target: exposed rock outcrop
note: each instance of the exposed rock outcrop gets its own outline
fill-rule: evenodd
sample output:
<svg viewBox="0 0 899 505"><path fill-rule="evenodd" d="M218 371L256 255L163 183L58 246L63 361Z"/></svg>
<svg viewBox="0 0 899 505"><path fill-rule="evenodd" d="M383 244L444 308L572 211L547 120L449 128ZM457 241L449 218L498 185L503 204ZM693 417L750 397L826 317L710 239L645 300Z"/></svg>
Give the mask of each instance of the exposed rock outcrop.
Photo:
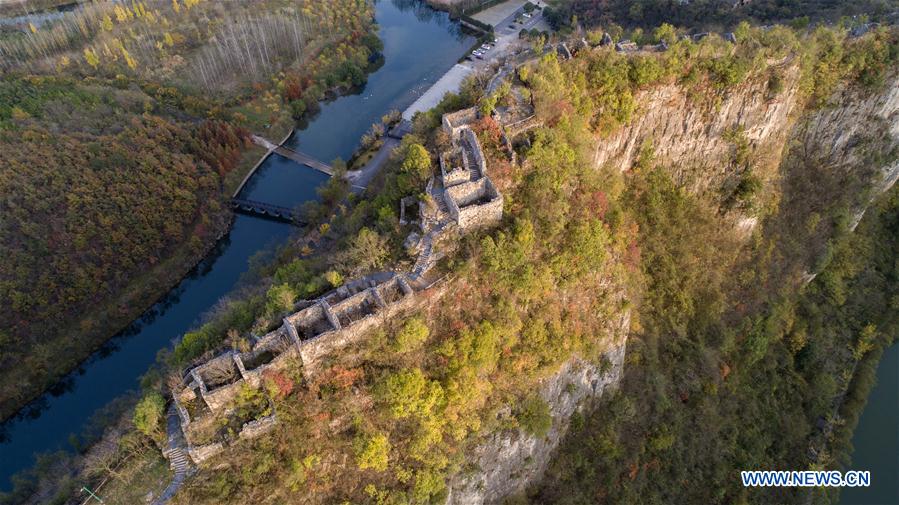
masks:
<svg viewBox="0 0 899 505"><path fill-rule="evenodd" d="M696 98L679 85L665 85L646 90L635 98L640 107L633 121L597 142L594 157L595 166L606 166L622 171L629 170L640 157L642 149L651 147L655 160L670 171L675 181L695 193L716 196L721 200L737 183L744 169L734 162L736 143L733 133L739 131L740 141L745 141L754 174L766 183L779 180L786 147L800 148L819 157L827 170L878 170L871 181L875 196L891 187L899 177L896 149L899 144L899 75L890 76L880 92L873 92L852 87L837 92L826 105L806 112L799 91L799 69L794 63L786 61L771 68L782 77L783 91L773 95L766 80L757 78L734 88L724 96ZM758 220L753 216L736 216L735 225L750 231ZM872 149L881 154L882 166L868 166ZM855 224L860 220L867 202L862 202L855 217Z"/></svg>
<svg viewBox="0 0 899 505"><path fill-rule="evenodd" d="M577 411L583 410L606 392L617 388L623 373L626 338L630 323L629 313L625 312L618 323L617 344L604 354L604 363L600 365L575 358L565 363L558 372L541 382L539 395L549 406L553 421L550 429L545 436L539 437L525 433L521 430L506 430L488 435L484 441L477 446L467 459L474 471L462 472L451 480L447 504L461 504L500 503L506 497L523 491L530 483L538 481L543 475L555 450L569 429L571 416Z"/></svg>
<svg viewBox="0 0 899 505"><path fill-rule="evenodd" d="M779 69L782 74L784 91L773 96L769 93L767 81L756 79L739 86L719 99L713 95L693 96L682 87L674 84L655 87L638 94L635 98L640 107L631 123L623 126L607 137L597 142L594 158L596 166L606 165L622 171L629 170L640 155L642 148L651 146L656 160L669 167L676 182L698 193L718 190L734 175L731 161L734 154L734 142L728 138L727 132L743 127L742 135L758 164L771 171L777 168L783 148L794 123L799 102L797 83L799 76L798 68L785 62Z"/></svg>
<svg viewBox="0 0 899 505"><path fill-rule="evenodd" d="M841 91L832 98L829 106L804 112L798 91L799 69L787 61L776 68L784 81L783 91L771 97L766 81L748 82L715 102L691 97L680 86L668 85L647 90L636 99L642 106L634 121L597 142L594 158L595 164L623 171L629 170L637 159L643 146L651 145L657 161L670 170L676 182L696 193L720 192L738 176L733 160L735 145L726 133L739 127L753 159L753 165L766 182L778 181L786 147L819 151L829 170L857 170L865 164L872 148L882 152L882 166L867 168L876 171L872 183L874 196L890 188L899 178L899 76L892 76L881 92ZM534 437L516 429L489 434L467 457L468 469L452 478L447 504L499 503L508 496L524 491L527 486L541 478L552 455L569 426L571 415L617 385L623 372L624 343L606 354L612 366L603 372L599 366L576 359L569 361L555 374L543 381L539 393L548 404L554 421L546 437ZM733 224L748 233L759 223L757 216L737 216ZM626 334L626 316L622 328ZM857 218L865 211L861 206Z"/></svg>

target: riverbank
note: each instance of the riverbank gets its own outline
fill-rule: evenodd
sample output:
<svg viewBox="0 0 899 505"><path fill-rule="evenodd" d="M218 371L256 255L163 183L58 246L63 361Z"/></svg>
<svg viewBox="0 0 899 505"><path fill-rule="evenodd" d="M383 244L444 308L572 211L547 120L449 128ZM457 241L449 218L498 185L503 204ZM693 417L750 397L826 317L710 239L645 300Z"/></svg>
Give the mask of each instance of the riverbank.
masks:
<svg viewBox="0 0 899 505"><path fill-rule="evenodd" d="M245 274L287 239L293 228L280 223L244 216L236 216L230 231L198 268L148 312L149 318L136 322L126 338L116 339L108 350L85 362L57 396L46 394L32 417L22 418L10 425L8 441L0 444L4 457L1 467L4 479L28 466L34 454L65 448L70 433L78 432L92 412L119 395L140 387L139 377L153 364L158 351L171 348L172 340L206 320L208 314L225 304L222 299L243 296L260 273ZM289 144L321 160L348 159L366 128L391 109L402 110L452 65L470 44L470 40L443 14L426 13L421 6L385 2L377 5L377 20L384 43L385 64L370 75L366 85L332 101L321 102L320 110L299 127ZM270 156L245 190L247 197L292 206L316 198L315 187L321 178L318 173L304 170L278 156ZM243 176L234 169L225 185L232 190ZM104 479L92 476L79 481L96 484ZM279 139L281 132L268 134L277 126L259 132ZM47 473L47 479L58 478L59 472ZM250 156L248 168L259 158ZM264 111L259 113L260 121L266 118Z"/></svg>
<svg viewBox="0 0 899 505"><path fill-rule="evenodd" d="M867 488L848 488L841 491L839 504L852 505L860 503L899 503L899 484L892 476L899 475L899 462L895 459L899 451L899 434L896 429L899 424L899 406L896 401L899 369L899 348L894 341L872 351L859 363L840 410L840 415L844 422L838 426L831 446L844 470L871 471L872 485Z"/></svg>
<svg viewBox="0 0 899 505"><path fill-rule="evenodd" d="M64 323L70 327L82 330L78 335L67 334L59 337L51 345L55 352L48 358L50 365L45 374L43 370L21 370L14 376L4 374L4 382L14 380L18 386L19 396L0 402L0 417L3 423L17 416L30 416L40 409L39 405L30 406L50 390L66 389L65 379L79 368L93 354L102 350L109 340L124 333L132 322L140 317L177 284L208 255L215 245L229 230L232 216L227 204L222 201L216 203L220 210L198 219L187 234L189 238L164 255L165 259L150 267L114 297L99 305L94 305L97 309L77 320ZM207 223L205 218L211 218L211 226Z"/></svg>
<svg viewBox="0 0 899 505"><path fill-rule="evenodd" d="M7 0L0 3L0 17L8 17L19 16L29 14L37 14L49 11L73 8L79 4L84 2L84 0Z"/></svg>

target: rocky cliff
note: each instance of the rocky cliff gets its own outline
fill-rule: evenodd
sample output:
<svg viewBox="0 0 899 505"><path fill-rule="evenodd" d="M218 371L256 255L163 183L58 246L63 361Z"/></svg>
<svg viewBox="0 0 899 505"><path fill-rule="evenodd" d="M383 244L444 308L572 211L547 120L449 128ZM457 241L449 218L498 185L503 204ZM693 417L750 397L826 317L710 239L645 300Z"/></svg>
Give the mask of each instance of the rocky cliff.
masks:
<svg viewBox="0 0 899 505"><path fill-rule="evenodd" d="M899 74L887 80L883 91L875 93L865 93L855 89L843 90L832 98L830 106L811 112L797 127L793 135L795 143L805 152L814 153L815 158L830 172L856 172L871 188L858 203L852 224L853 230L861 219L870 200L891 188L899 178Z"/></svg>
<svg viewBox="0 0 899 505"><path fill-rule="evenodd" d="M888 189L899 179L899 76L892 76L878 92L842 89L822 109L806 110L798 90L799 72L797 65L785 60L771 65L785 86L776 93L765 79L748 82L723 96L696 96L676 85L663 85L645 91L636 98L641 107L633 122L596 141L595 166L605 166L622 171L629 171L646 146L651 146L656 162L668 168L681 185L720 202L748 169L753 170L776 200L779 190L770 191L784 176L786 154L797 151L807 158L811 152L822 164L821 171L857 171L865 184L871 187L870 197ZM567 362L557 373L543 381L539 393L549 405L553 419L552 427L546 437L533 437L517 429L490 434L468 455L469 468L451 481L448 504L499 503L506 497L519 493L542 476L553 453L569 427L571 415L617 385L622 375L625 345L621 344L606 355L612 366L607 369L576 359ZM750 229L757 223L756 215L736 214L737 223ZM735 162L741 142L750 164ZM855 223L862 215L867 199L859 207ZM623 316L622 329L626 335L629 318Z"/></svg>
<svg viewBox="0 0 899 505"><path fill-rule="evenodd" d="M630 312L625 312L615 324L616 344L604 354L603 363L598 364L574 358L568 361L554 374L540 383L539 395L549 405L552 418L552 426L544 437L531 435L520 430L507 430L490 434L479 444L468 458L468 471L464 471L450 482L447 503L454 504L499 503L508 496L523 492L530 483L538 481L543 475L555 450L567 432L570 425L571 416L576 412L588 408L592 401L609 391L616 389L623 374L626 340L630 325Z"/></svg>
<svg viewBox="0 0 899 505"><path fill-rule="evenodd" d="M754 161L769 173L779 165L780 156L796 118L800 101L798 90L799 72L797 66L786 61L772 64L772 75L778 74L783 83L783 91L774 92L766 79L755 78L722 95L696 93L675 84L653 87L638 94L635 99L639 105L634 120L596 143L594 159L597 166L605 165L623 171L629 170L645 147L651 147L655 159L672 170L675 181L699 193L718 192L743 170L733 162L737 141L744 139Z"/></svg>
<svg viewBox="0 0 899 505"><path fill-rule="evenodd" d="M856 87L842 89L833 95L826 105L810 111L806 110L799 89L799 68L794 62L771 62L769 76L777 75L783 85L780 90L764 78L752 79L721 96L712 94L698 96L678 85L658 86L644 91L636 97L640 106L634 120L596 143L594 159L596 165L626 171L638 160L643 149L651 147L655 160L669 169L677 182L695 192L704 194L720 201L730 193L748 169L766 185L781 179L785 152L795 148L805 155L814 155L823 168L833 171L862 171L859 175L875 185L878 193L887 189L899 178L896 151L899 141L899 75L891 76L879 91L861 90ZM737 162L741 155L747 162Z"/></svg>

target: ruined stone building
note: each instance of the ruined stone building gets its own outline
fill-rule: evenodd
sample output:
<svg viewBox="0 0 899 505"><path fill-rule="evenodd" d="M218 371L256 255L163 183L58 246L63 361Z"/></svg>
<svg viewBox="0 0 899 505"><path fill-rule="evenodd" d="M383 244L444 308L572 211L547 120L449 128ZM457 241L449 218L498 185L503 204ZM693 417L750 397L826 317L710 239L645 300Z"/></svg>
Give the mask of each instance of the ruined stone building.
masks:
<svg viewBox="0 0 899 505"><path fill-rule="evenodd" d="M427 275L442 255L438 242L454 242L460 233L498 223L502 218L504 200L487 175L487 165L478 139L469 126L478 116L475 108L444 115L443 126L454 142L452 149L440 155L440 176L430 180L425 190L434 205L420 202L422 235L415 234L417 259L411 273L382 272L349 282L315 300L302 302L297 311L285 316L280 325L263 336L255 338L248 351L228 350L186 372L180 386L173 391L173 411L170 417L170 446L174 440L197 464L222 451L231 440L256 437L273 428L278 421L270 401L254 419L235 418L235 402L246 390L261 390L265 372L283 370L297 362L307 378L314 375L323 359L360 340L371 330L399 314L413 310L429 297L417 294L428 291L432 297L442 292L441 280Z"/></svg>
<svg viewBox="0 0 899 505"><path fill-rule="evenodd" d="M440 183L443 188L442 197L450 216L462 232L480 227L497 225L501 220L503 212L503 198L487 175L487 168L482 149L476 135L469 125L477 116L474 108L444 115L443 125L452 140L452 150L440 154Z"/></svg>

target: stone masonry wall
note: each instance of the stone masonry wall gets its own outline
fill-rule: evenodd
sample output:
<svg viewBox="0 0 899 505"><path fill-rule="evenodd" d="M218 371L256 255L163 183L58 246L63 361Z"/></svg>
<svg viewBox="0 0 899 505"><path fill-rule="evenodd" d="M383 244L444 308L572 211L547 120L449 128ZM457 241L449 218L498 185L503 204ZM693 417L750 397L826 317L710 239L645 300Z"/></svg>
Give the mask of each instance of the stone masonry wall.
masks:
<svg viewBox="0 0 899 505"><path fill-rule="evenodd" d="M471 129L466 127L461 132L463 142L470 148L469 151L474 158L477 167L470 168L478 170L481 177L486 177L487 173L487 167L483 152L477 137Z"/></svg>
<svg viewBox="0 0 899 505"><path fill-rule="evenodd" d="M504 201L500 195L497 198L487 203L480 205L473 205L459 209L458 223L459 227L464 230L469 230L477 228L493 226L502 221Z"/></svg>
<svg viewBox="0 0 899 505"><path fill-rule="evenodd" d="M195 384L188 384L180 391L173 392L183 431L193 421L177 399L196 388L213 412L222 409L232 402L244 384L261 388L263 372L269 368L282 366L290 357L299 356L306 377L314 375L323 358L361 340L375 327L383 324L389 319L444 294L447 284L440 281L423 281L422 272L416 271L412 274L416 288L402 275L377 274L351 282L326 294L310 305L284 318L282 326L259 339L251 351L244 353L229 351L191 370L189 374ZM469 165L472 159L477 166L479 180L460 184L444 194L449 213L462 224L461 228L478 226L499 221L502 216L503 198L486 176L486 162L475 134L465 125L477 118L477 112L474 108L443 116L443 126L453 136L454 144L459 141L470 152L462 154L463 165ZM202 376L203 370L223 360L231 361L236 371L236 378L209 391ZM239 438L253 438L271 429L278 422L274 415L245 423ZM222 441L202 446L188 446L188 453L195 463L199 463L222 451L224 446ZM450 228L451 222L442 222L431 232L439 235ZM446 176L446 160L441 156L441 175ZM429 245L419 255L435 256ZM269 361L267 357L260 360L260 353L271 352L275 354ZM469 181L475 167L471 167L464 174ZM415 290L427 292L421 297ZM212 419L201 416L205 423ZM430 194L432 180L426 190ZM454 202L453 194L461 198ZM280 349L287 342L288 348ZM484 202L478 206L471 203Z"/></svg>

